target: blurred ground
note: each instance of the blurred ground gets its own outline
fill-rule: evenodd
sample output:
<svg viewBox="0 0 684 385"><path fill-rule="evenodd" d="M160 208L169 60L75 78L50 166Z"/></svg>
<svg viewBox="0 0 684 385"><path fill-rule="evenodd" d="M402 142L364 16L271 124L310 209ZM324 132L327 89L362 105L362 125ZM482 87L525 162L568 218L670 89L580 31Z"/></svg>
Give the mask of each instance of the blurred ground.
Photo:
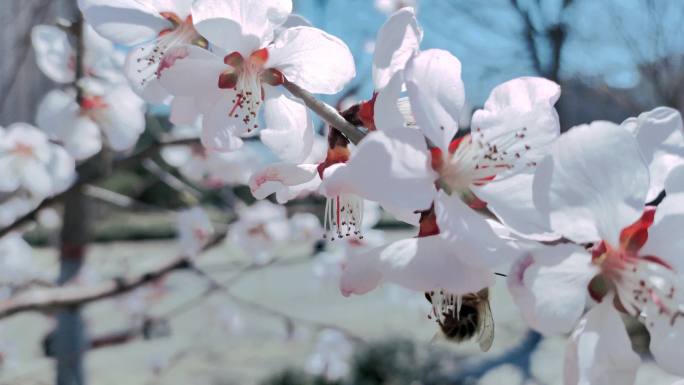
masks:
<svg viewBox="0 0 684 385"><path fill-rule="evenodd" d="M288 326L283 320L231 302L224 294L218 292L205 301L192 303L194 307L178 307L182 303L196 296L206 288L206 284L191 273L180 272L173 275L165 284L174 293L146 310L151 314L164 315L172 311L170 337L151 340L138 340L121 346L99 349L88 354L86 362L90 385L187 384L253 384L273 372L288 366L303 366L315 344L315 332L297 326L288 334ZM387 286L363 297L344 298L339 294L334 280L322 281L313 276L311 263L279 267L275 266L246 275L234 287L234 294L300 318L339 325L367 340L398 336L429 342L435 331L435 325L426 319L427 305L422 295ZM41 340L51 327L51 320L36 314L23 314L0 323L0 340L9 345L10 354L0 374L0 384L52 384L52 362L41 355ZM127 271L140 271L161 258L175 255L176 244L170 241L156 242L120 242L93 246L88 263L90 275L112 276ZM486 355L495 355L515 345L524 335L526 330L506 291L503 278L494 289L492 304L496 325L496 337L492 350ZM125 309L135 309L136 300L145 292L125 300L107 301L86 307L86 315L91 333L96 335L126 327L129 323ZM533 372L543 384L554 385L562 383L564 340L545 339L533 356ZM238 253L226 246L213 250L201 258L200 264L215 271L228 262L239 260ZM677 379L664 374L651 363L645 363L640 370L637 385L670 385ZM491 371L482 379L481 384L519 384L521 375L515 367L504 366ZM37 249L36 256L47 270L54 272L56 255L53 249ZM285 258L295 258L306 255L307 248L292 246L280 254ZM473 343L452 348L463 353L482 355ZM216 273L216 277L223 282L229 281L234 273ZM395 239L403 234L394 233L389 236Z"/></svg>

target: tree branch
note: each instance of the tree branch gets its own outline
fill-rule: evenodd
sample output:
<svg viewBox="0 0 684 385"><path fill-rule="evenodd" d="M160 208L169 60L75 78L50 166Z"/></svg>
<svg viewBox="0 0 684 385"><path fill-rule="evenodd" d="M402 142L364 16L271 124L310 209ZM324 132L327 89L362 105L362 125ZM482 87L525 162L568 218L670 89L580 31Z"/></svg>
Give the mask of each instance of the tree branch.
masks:
<svg viewBox="0 0 684 385"><path fill-rule="evenodd" d="M18 313L30 311L46 311L60 308L85 305L91 302L124 294L161 278L172 272L189 268L193 265L191 258L187 256L179 256L162 263L148 272L138 276L116 279L91 287L86 287L82 285L70 284L60 287L45 289L35 289L27 291L0 303L0 319L5 318ZM228 233L224 232L214 237L201 251L205 251L219 244Z"/></svg>
<svg viewBox="0 0 684 385"><path fill-rule="evenodd" d="M268 315L281 318L289 325L296 323L304 324L317 330L332 329L341 332L351 340L358 343L362 343L365 341L359 336L347 329L337 325L329 323L319 322L290 315L260 303L243 298L232 293L231 287L236 281L235 277L227 284L220 282L210 275L196 266L191 266L192 270L200 276L206 279L211 285L211 287L221 291L230 299L234 302L255 311ZM246 268L243 273L251 272L255 269ZM236 277L237 278L242 278L242 274ZM269 266L265 264L263 267Z"/></svg>
<svg viewBox="0 0 684 385"><path fill-rule="evenodd" d="M513 7L518 13L522 20L524 25L524 37L527 50L533 67L537 73L537 74L542 75L543 71L537 50L535 39L535 29L530 16L529 11L524 10L522 6L518 0L510 0Z"/></svg>
<svg viewBox="0 0 684 385"><path fill-rule="evenodd" d="M309 92L294 84L285 79L283 86L295 96L303 100L307 107L316 113L320 117L333 127L343 133L352 143L357 144L361 141L366 134L366 132L345 120L335 108L319 100Z"/></svg>

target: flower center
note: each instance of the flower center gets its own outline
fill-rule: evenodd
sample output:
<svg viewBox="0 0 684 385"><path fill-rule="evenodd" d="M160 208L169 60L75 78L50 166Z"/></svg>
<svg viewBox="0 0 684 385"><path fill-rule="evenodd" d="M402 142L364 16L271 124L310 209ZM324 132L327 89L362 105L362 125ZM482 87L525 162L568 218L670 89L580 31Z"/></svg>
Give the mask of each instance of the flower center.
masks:
<svg viewBox="0 0 684 385"><path fill-rule="evenodd" d="M141 54L136 60L134 69L137 76L137 80L141 88L145 86L150 80L159 78L163 70L169 67L173 64L173 60L167 60L166 55L172 49L181 45L187 44L191 44L206 48L208 43L195 29L190 15L184 20L174 13L166 12L160 14L171 23L172 27L161 31L152 46L147 45L137 48Z"/></svg>
<svg viewBox="0 0 684 385"><path fill-rule="evenodd" d="M668 317L672 326L680 316L684 316L684 299L679 277L673 267L657 256L643 256L638 253L648 239L648 228L653 222L655 208L648 207L641 218L636 222L622 230L620 237L620 247L615 248L603 241L592 250L594 264L600 266L602 274L615 288L621 305L627 313L646 320L650 317ZM652 327L653 321L649 321Z"/></svg>
<svg viewBox="0 0 684 385"><path fill-rule="evenodd" d="M270 241L271 239L266 229L266 226L262 223L258 223L248 228L247 231L248 236L255 238L260 238L267 241Z"/></svg>
<svg viewBox="0 0 684 385"><path fill-rule="evenodd" d="M29 158L34 156L34 151L32 146L31 145L20 142L16 142L11 152L16 155L22 157Z"/></svg>
<svg viewBox="0 0 684 385"><path fill-rule="evenodd" d="M102 96L87 96L82 99L81 104L81 109L84 114L90 114L97 110L109 107Z"/></svg>
<svg viewBox="0 0 684 385"><path fill-rule="evenodd" d="M105 100L104 97L96 95L87 95L82 99L81 104L80 115L88 118L95 122L100 126L106 126L111 123L112 117L105 113L109 106Z"/></svg>
<svg viewBox="0 0 684 385"><path fill-rule="evenodd" d="M601 257L602 274L614 285L621 304L629 314L645 319L664 316L669 318L672 326L680 316L684 316L684 299L681 294L682 288L678 281L677 273L667 264L659 258L650 256L638 257L625 252L615 251L609 251Z"/></svg>
<svg viewBox="0 0 684 385"><path fill-rule="evenodd" d="M433 167L440 175L443 181L454 191L464 192L468 190L471 185L480 186L489 182L502 172L513 168L523 157L524 153L532 149L531 145L526 142L527 128L523 127L518 130L507 130L494 128L487 130L476 128L469 134L452 141L449 147L449 154L444 158L441 150L437 148L431 149L433 161ZM537 164L534 162L527 162L526 166L532 167Z"/></svg>
<svg viewBox="0 0 684 385"><path fill-rule="evenodd" d="M236 91L228 112L229 118L240 119L244 125L245 130L248 134L259 127L257 115L264 97L263 83L274 85L282 84L283 76L278 70L264 68L269 56L267 48L263 48L253 52L247 60L238 52L233 52L224 57L224 62L230 67L219 76L218 87L222 89L231 89Z"/></svg>

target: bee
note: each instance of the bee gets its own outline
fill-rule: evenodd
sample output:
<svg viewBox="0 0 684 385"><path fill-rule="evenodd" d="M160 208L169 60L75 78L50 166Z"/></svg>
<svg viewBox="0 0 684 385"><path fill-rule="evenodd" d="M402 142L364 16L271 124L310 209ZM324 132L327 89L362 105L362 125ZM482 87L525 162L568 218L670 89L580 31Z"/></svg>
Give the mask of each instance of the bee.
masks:
<svg viewBox="0 0 684 385"><path fill-rule="evenodd" d="M444 337L448 340L459 343L469 340L475 337L481 350L485 352L491 348L494 337L494 321L489 302L489 288L484 288L478 292L465 294L459 300L458 296L442 292L437 294L433 292L425 293L425 297L433 306L433 313ZM460 308L459 315L455 312Z"/></svg>

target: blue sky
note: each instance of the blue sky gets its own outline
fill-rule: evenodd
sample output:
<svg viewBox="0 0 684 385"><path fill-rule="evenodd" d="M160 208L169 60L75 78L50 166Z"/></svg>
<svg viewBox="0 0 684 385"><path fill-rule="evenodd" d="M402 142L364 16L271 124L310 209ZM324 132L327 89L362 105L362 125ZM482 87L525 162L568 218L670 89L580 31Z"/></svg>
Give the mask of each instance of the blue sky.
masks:
<svg viewBox="0 0 684 385"><path fill-rule="evenodd" d="M613 86L632 87L640 80L635 63L684 52L684 41L681 37L684 30L684 2L661 0L576 0L563 14L559 12L562 0L520 0L521 5L531 10L532 22L539 31L562 18L569 26L568 39L563 52L561 76L599 77ZM442 48L450 51L461 59L468 100L471 105L481 104L495 85L514 77L534 74L524 40L520 38L523 26L522 19L510 5L511 0L418 0L418 18L425 31L423 48ZM354 84L361 84L360 98L372 93L370 74L372 54L366 49L387 16L375 9L374 0L294 0L296 13L301 14L315 25L344 40L350 47L357 61L357 78ZM539 38L536 42L543 64L550 52L545 41Z"/></svg>

